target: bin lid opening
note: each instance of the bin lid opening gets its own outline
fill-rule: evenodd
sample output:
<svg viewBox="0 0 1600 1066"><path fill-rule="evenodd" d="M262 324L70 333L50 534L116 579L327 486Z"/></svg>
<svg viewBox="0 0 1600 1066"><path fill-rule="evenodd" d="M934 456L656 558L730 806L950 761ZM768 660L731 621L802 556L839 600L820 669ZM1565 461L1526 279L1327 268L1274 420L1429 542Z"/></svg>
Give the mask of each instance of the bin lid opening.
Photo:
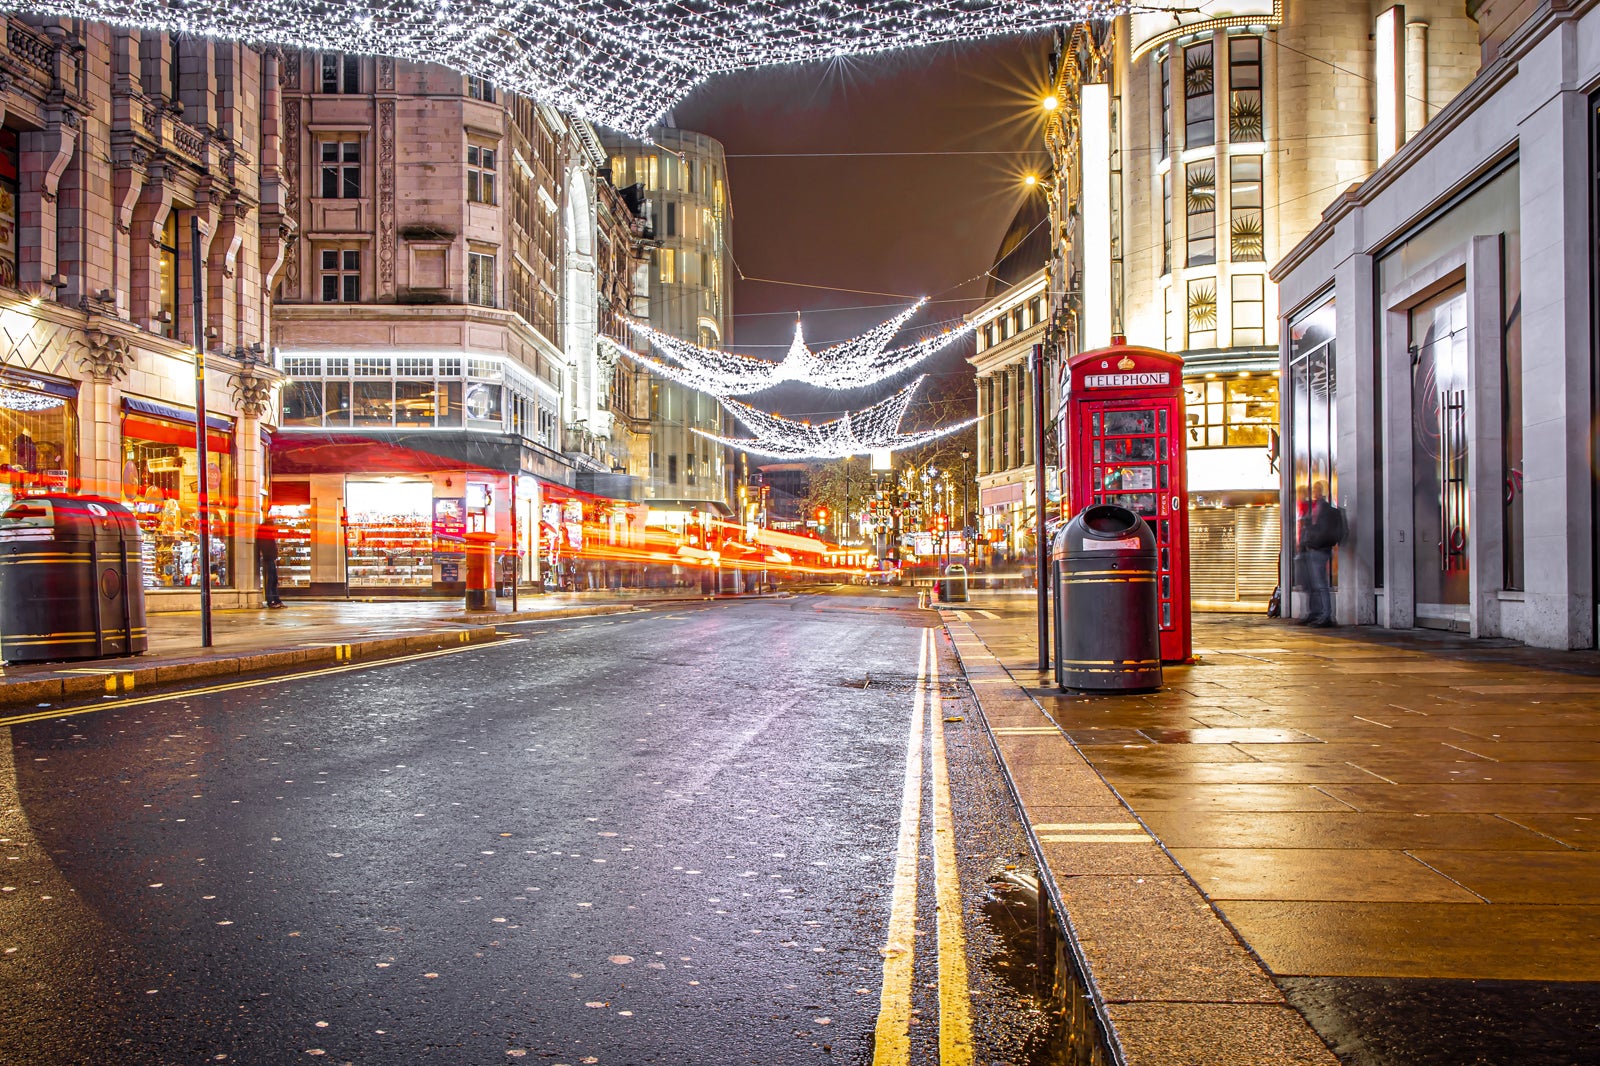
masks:
<svg viewBox="0 0 1600 1066"><path fill-rule="evenodd" d="M1134 512L1124 507L1107 504L1099 504L1086 509L1082 515L1083 526L1092 534L1103 536L1122 536L1136 531L1141 520Z"/></svg>

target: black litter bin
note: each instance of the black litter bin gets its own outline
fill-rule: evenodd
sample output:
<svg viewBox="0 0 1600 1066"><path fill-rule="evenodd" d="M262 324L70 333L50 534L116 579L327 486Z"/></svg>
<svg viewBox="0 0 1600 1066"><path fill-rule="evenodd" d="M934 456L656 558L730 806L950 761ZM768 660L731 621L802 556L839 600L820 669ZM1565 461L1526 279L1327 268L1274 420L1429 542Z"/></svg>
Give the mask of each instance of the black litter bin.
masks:
<svg viewBox="0 0 1600 1066"><path fill-rule="evenodd" d="M9 662L36 662L135 655L148 649L138 526L133 514L121 504L109 499L61 495L21 498L0 516L0 657Z"/></svg>
<svg viewBox="0 0 1600 1066"><path fill-rule="evenodd" d="M1062 690L1137 691L1161 688L1162 678L1158 620L1157 551L1153 531L1135 512L1115 505L1096 505L1083 510L1058 535L1052 548L1052 571L1057 587L1056 681Z"/></svg>
<svg viewBox="0 0 1600 1066"><path fill-rule="evenodd" d="M951 564L945 568L943 579L943 593L941 598L944 602L957 603L964 603L969 601L968 585L969 581L965 567L960 564Z"/></svg>

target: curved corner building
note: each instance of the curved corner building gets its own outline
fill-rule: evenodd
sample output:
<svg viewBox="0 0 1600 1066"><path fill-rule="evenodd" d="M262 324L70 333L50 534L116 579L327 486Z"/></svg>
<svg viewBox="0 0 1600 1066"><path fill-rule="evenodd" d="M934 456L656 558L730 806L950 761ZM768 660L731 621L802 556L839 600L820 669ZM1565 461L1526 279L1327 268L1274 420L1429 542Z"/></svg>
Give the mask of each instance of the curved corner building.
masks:
<svg viewBox="0 0 1600 1066"><path fill-rule="evenodd" d="M703 134L668 126L654 129L648 142L608 134L606 140L614 183L620 188L636 187L646 204L655 246L650 263L648 323L658 330L707 347L720 347L730 341L731 207L723 145ZM724 415L716 399L636 370L635 390L648 397L649 445L632 456L630 472L639 478L656 520L668 525L681 524L673 513L710 509L725 513L731 495L726 450L693 431L722 432Z"/></svg>

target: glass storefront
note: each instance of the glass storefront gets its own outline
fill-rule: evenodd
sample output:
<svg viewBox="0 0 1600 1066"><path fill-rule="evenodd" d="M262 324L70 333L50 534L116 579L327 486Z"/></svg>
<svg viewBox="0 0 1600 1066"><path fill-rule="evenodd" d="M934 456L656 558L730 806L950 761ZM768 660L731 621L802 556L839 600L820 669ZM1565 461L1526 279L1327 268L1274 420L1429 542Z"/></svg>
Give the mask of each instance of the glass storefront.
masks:
<svg viewBox="0 0 1600 1066"><path fill-rule="evenodd" d="M54 491L70 491L76 487L77 429L75 387L64 383L9 376L0 377L0 511L19 496Z"/></svg>
<svg viewBox="0 0 1600 1066"><path fill-rule="evenodd" d="M138 410L128 410L122 417L122 497L137 517L143 543L144 584L148 588L180 588L200 585L199 504L199 473L195 425ZM232 586L232 520L236 510L232 425L208 418L206 475L210 506L209 566L212 587Z"/></svg>
<svg viewBox="0 0 1600 1066"><path fill-rule="evenodd" d="M279 367L292 378L282 387L282 425L296 427L423 429L427 428L476 429L513 433L551 448L556 447L558 393L548 382L541 382L525 368L504 358L454 355L392 354L328 355L294 353L280 356Z"/></svg>
<svg viewBox="0 0 1600 1066"><path fill-rule="evenodd" d="M433 580L433 489L430 480L393 479L345 482L345 498L348 527L347 581L350 586L369 588L431 588Z"/></svg>

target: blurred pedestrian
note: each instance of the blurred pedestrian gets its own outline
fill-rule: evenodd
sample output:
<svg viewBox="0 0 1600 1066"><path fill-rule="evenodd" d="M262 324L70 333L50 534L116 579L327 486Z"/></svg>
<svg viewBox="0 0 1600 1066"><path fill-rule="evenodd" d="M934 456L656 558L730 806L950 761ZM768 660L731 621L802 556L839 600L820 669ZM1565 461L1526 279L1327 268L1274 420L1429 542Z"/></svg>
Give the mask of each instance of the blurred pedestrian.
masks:
<svg viewBox="0 0 1600 1066"><path fill-rule="evenodd" d="M279 544L284 530L267 514L256 528L255 547L258 566L261 576L265 608L281 609L286 606L280 598L278 565Z"/></svg>
<svg viewBox="0 0 1600 1066"><path fill-rule="evenodd" d="M1328 628L1335 625L1331 581L1332 550L1347 537L1347 525L1344 513L1327 498L1326 482L1316 481L1312 486L1310 502L1302 526L1303 557L1310 603L1304 625Z"/></svg>

